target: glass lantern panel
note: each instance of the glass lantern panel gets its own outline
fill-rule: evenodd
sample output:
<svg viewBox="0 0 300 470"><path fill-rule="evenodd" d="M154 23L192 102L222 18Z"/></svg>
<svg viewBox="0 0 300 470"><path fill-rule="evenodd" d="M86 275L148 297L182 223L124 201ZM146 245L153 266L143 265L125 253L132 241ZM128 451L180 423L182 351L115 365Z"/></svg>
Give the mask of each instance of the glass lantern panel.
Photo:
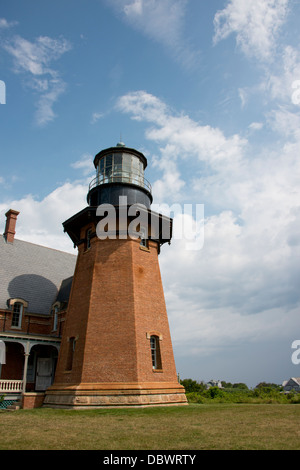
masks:
<svg viewBox="0 0 300 470"><path fill-rule="evenodd" d="M140 160L136 157L132 157L132 182L135 184L139 184L140 182L139 165Z"/></svg>
<svg viewBox="0 0 300 470"><path fill-rule="evenodd" d="M102 158L99 163L99 171L100 175L103 175L104 171L104 158Z"/></svg>
<svg viewBox="0 0 300 470"><path fill-rule="evenodd" d="M124 181L126 182L130 182L131 180L131 163L132 159L131 155L125 154L124 155L123 153L122 175L123 173Z"/></svg>
<svg viewBox="0 0 300 470"><path fill-rule="evenodd" d="M122 154L114 154L114 155L113 174L114 178L121 178L122 174Z"/></svg>
<svg viewBox="0 0 300 470"><path fill-rule="evenodd" d="M109 182L112 172L112 155L107 155L105 158L105 178L106 176L105 182Z"/></svg>

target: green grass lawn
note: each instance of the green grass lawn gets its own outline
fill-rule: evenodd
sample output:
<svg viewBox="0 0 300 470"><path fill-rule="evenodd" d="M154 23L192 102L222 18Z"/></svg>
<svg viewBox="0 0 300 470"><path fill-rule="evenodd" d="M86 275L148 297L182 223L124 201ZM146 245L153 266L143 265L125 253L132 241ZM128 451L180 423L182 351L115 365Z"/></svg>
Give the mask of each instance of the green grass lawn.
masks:
<svg viewBox="0 0 300 470"><path fill-rule="evenodd" d="M67 410L38 409L0 412L0 426L1 430L0 449L5 450L202 450L231 450L257 449L266 450L274 449L300 450L300 406L287 404L219 404L193 404L183 407L167 407L135 409Z"/></svg>

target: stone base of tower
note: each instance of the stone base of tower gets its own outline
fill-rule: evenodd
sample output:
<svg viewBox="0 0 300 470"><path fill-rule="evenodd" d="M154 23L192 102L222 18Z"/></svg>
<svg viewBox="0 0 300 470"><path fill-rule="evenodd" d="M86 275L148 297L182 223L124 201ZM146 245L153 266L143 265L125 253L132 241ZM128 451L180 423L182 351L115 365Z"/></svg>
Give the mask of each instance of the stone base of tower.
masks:
<svg viewBox="0 0 300 470"><path fill-rule="evenodd" d="M60 385L52 386L47 390L43 406L50 408L60 408L79 409L96 408L135 407L187 405L187 401L184 388L179 383L146 383L142 384L130 383L99 383L95 384L89 383L86 384L82 383L77 385Z"/></svg>

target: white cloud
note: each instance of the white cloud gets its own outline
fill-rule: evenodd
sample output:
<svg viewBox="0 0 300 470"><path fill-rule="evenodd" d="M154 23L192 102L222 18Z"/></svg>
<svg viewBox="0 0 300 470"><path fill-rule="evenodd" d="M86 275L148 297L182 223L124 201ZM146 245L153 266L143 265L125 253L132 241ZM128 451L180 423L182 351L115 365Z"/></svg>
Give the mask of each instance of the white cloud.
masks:
<svg viewBox="0 0 300 470"><path fill-rule="evenodd" d="M276 151L265 148L259 153L252 153L251 143L238 135L226 137L221 130L208 125L202 126L187 116L174 112L161 99L142 91L122 95L118 102L118 109L129 114L132 119L146 122L145 136L159 145L161 151L153 160L163 175L152 183L161 203L187 202L196 203L208 201L208 211L205 215L203 250L187 252L186 241L173 239L171 247L163 247L160 260L175 344L179 337L181 345L191 354L211 348L217 343L224 345L228 341L232 342L274 340L293 334L294 323L299 302L298 291L300 243L296 235L300 233L299 215L300 211L300 163L299 159L300 137L295 132L290 142L287 134L285 141ZM260 130L263 123L255 122L249 127L253 130ZM285 115L286 120L290 119L296 128L297 118ZM174 226L179 222L175 217Z"/></svg>
<svg viewBox="0 0 300 470"><path fill-rule="evenodd" d="M90 175L95 169L93 162L93 157L91 154L85 153L87 154L83 154L79 160L71 164L72 168L80 170L82 170L84 176Z"/></svg>
<svg viewBox="0 0 300 470"><path fill-rule="evenodd" d="M37 109L36 116L36 121L38 125L42 126L53 120L55 116L53 109L54 104L65 90L66 84L62 79L57 71L50 67L51 62L59 59L63 54L70 50L71 46L67 40L63 39L53 39L46 36L41 36L36 39L35 42L31 42L19 36L14 36L12 39L8 40L3 44L3 48L13 57L16 73L25 73L27 78L29 87L39 94L39 97L36 104Z"/></svg>
<svg viewBox="0 0 300 470"><path fill-rule="evenodd" d="M163 201L165 197L166 193L171 197L176 198L176 200L181 199L181 193L185 186L185 181L181 177L179 170L177 168L176 162L171 160L167 157L168 158L161 158L156 162L156 166L162 171L162 177L156 181L152 186L154 198L154 201Z"/></svg>
<svg viewBox="0 0 300 470"><path fill-rule="evenodd" d="M0 18L0 30L3 29L8 29L18 24L18 22L16 21L12 21L10 22L8 21L4 18Z"/></svg>
<svg viewBox="0 0 300 470"><path fill-rule="evenodd" d="M132 114L132 119L140 121L144 120L152 122L152 121L158 124L163 124L166 120L166 115L168 111L168 107L158 98L150 94L145 91L135 91L137 92L132 92L125 95L120 98L116 106L122 111Z"/></svg>
<svg viewBox="0 0 300 470"><path fill-rule="evenodd" d="M283 143L287 138L299 140L300 118L299 103L300 105L300 55L298 50L288 44L280 49L276 56L276 62L265 65L263 69L263 77L259 83L251 87L239 89L239 94L241 101L241 107L251 106L251 101L255 100L256 113L260 110L266 122L256 122L252 123L248 126L251 131L261 130L264 126L266 130L273 130Z"/></svg>
<svg viewBox="0 0 300 470"><path fill-rule="evenodd" d="M289 0L230 0L226 7L216 13L214 20L215 33L214 38L214 44L225 39L232 33L236 35L236 41L238 46L244 54L250 57L255 57L261 60L268 60L272 59L272 54L276 48L277 33L287 17Z"/></svg>
<svg viewBox="0 0 300 470"><path fill-rule="evenodd" d="M73 245L67 234L64 234L62 224L66 220L82 209L86 206L87 185L79 182L66 183L56 189L40 201L35 198L30 194L19 200L13 200L0 204L0 213L2 222L4 226L4 214L10 207L20 212L17 223L16 230L16 238L65 251L74 253Z"/></svg>
<svg viewBox="0 0 300 470"><path fill-rule="evenodd" d="M281 54L277 59L277 66L266 72L266 76L261 85L261 89L264 93L268 92L271 100L293 104L293 94L295 90L293 86L296 81L300 79L300 52L291 46L285 46Z"/></svg>
<svg viewBox="0 0 300 470"><path fill-rule="evenodd" d="M289 45L284 47L277 56L276 64L265 68L264 77L259 86L252 90L252 94L256 90L256 99L259 92L263 98L263 102L266 109L265 114L267 125L274 131L284 139L289 138L294 138L299 141L300 118L299 107L297 101L297 95L300 95L299 91L300 85L300 54L296 49Z"/></svg>
<svg viewBox="0 0 300 470"><path fill-rule="evenodd" d="M134 16L138 15L138 16L142 15L143 11L143 0L134 0L133 3L125 5L124 7L124 11L127 16Z"/></svg>
<svg viewBox="0 0 300 470"><path fill-rule="evenodd" d="M64 39L53 39L46 36L41 36L37 38L35 42L31 42L19 36L15 36L11 41L6 42L3 46L7 52L8 52L15 58L15 65L18 71L22 70L29 72L33 75L41 75L50 74L52 77L57 75L57 72L49 68L49 64L54 60L59 59L65 52L69 51L71 47L69 42Z"/></svg>
<svg viewBox="0 0 300 470"><path fill-rule="evenodd" d="M165 143L166 145L160 149L163 159L176 161L177 157L184 158L189 158L191 166L195 160L197 161L209 162L212 167L216 168L220 166L223 168L230 166L231 170L240 161L247 143L246 139L244 139L237 135L226 138L221 130L207 125L200 125L191 119L186 115L175 113L160 99L144 91L138 91L126 94L119 99L116 107L123 112L129 113L134 120L150 122L152 125L146 132L146 137L158 143Z"/></svg>
<svg viewBox="0 0 300 470"><path fill-rule="evenodd" d="M47 83L49 88L46 92L41 95L36 104L37 111L35 117L36 117L36 121L39 126L44 126L49 122L53 121L56 116L53 110L53 107L56 102L61 94L63 94L66 88L66 84L63 80L57 79L59 80L52 80Z"/></svg>
<svg viewBox="0 0 300 470"><path fill-rule="evenodd" d="M160 145L160 156L154 159L154 163L161 171L162 175L153 185L155 202L166 202L172 195L178 201L183 199L183 189L186 198L193 188L191 184L187 185L178 166L178 161L184 160L190 171L195 170L194 177L198 174L198 166L200 161L204 165L209 164L215 172L222 168L224 173L228 172L231 176L240 163L248 141L236 135L226 138L221 130L208 125L202 126L192 120L188 116L175 113L160 99L144 91L136 91L123 96L118 100L117 109L129 114L135 120L148 122L152 125L146 131L146 137Z"/></svg>
<svg viewBox="0 0 300 470"><path fill-rule="evenodd" d="M277 106L279 107L267 113L267 121L270 127L275 131L283 136L283 138L290 137L294 137L298 142L300 139L300 113L291 112L287 107L281 106Z"/></svg>
<svg viewBox="0 0 300 470"><path fill-rule="evenodd" d="M239 88L238 91L239 97L241 101L241 106L243 109L246 105L248 100L248 93L246 89Z"/></svg>
<svg viewBox="0 0 300 470"><path fill-rule="evenodd" d="M107 0L108 5L113 7L122 18L131 26L149 38L163 45L167 50L171 52L172 56L184 66L188 68L192 67L198 62L198 53L193 51L185 37L184 28L184 19L187 0Z"/></svg>
<svg viewBox="0 0 300 470"><path fill-rule="evenodd" d="M91 123L91 124L95 124L100 119L104 117L104 114L100 112L95 112L92 114Z"/></svg>
<svg viewBox="0 0 300 470"><path fill-rule="evenodd" d="M261 122L253 122L248 126L250 130L256 131L261 130L264 126L265 125Z"/></svg>

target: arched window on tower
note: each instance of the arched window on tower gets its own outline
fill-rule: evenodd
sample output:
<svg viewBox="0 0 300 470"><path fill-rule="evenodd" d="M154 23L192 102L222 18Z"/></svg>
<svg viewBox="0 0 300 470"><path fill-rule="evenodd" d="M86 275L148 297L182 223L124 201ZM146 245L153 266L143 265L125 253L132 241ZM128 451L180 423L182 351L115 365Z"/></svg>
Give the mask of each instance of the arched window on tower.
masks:
<svg viewBox="0 0 300 470"><path fill-rule="evenodd" d="M91 226L85 231L84 246L84 251L85 251L89 250L91 246L91 240L93 231Z"/></svg>
<svg viewBox="0 0 300 470"><path fill-rule="evenodd" d="M73 361L76 343L77 338L73 337L70 337L68 340L68 349L67 360L66 369L67 371L71 371L73 367Z"/></svg>
<svg viewBox="0 0 300 470"><path fill-rule="evenodd" d="M148 240L146 232L146 229L142 227L140 230L140 246L144 248L149 248L148 244Z"/></svg>
<svg viewBox="0 0 300 470"><path fill-rule="evenodd" d="M160 350L159 337L155 335L151 335L150 338L151 360L152 358L152 366L153 370L162 369L161 357Z"/></svg>

